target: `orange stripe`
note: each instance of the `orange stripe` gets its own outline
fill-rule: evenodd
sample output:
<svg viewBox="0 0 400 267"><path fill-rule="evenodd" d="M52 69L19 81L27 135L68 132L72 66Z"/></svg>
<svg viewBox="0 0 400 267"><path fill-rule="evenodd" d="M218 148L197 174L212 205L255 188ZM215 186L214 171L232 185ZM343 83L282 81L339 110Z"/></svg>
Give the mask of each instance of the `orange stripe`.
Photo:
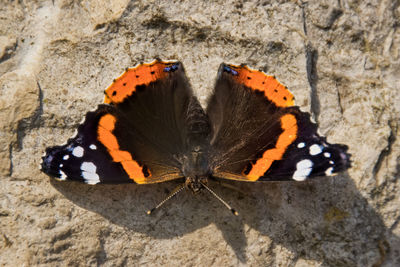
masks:
<svg viewBox="0 0 400 267"><path fill-rule="evenodd" d="M110 104L111 103L117 104L122 102L125 99L133 94L136 90L136 85L142 85L146 86L155 81L168 75L168 72L164 72L164 68L175 63L173 62L169 62L155 61L151 63L144 63L137 66L133 68L129 68L119 77L105 90L105 94L104 103Z"/></svg>
<svg viewBox="0 0 400 267"><path fill-rule="evenodd" d="M288 146L293 143L296 138L298 129L297 125L297 121L294 115L290 114L285 114L281 119L281 127L283 131L279 137L275 146L276 147L265 151L260 159L258 159L254 165L253 163L250 172L246 176L249 180L254 181L258 180L270 167L275 160L280 160L285 152Z"/></svg>
<svg viewBox="0 0 400 267"><path fill-rule="evenodd" d="M245 66L227 65L231 68L238 72L238 76L232 76L238 82L254 90L258 90L264 92L265 97L269 100L275 104L280 107L288 107L294 105L294 97L292 93L283 85L272 76L267 75L263 72L251 69L249 67Z"/></svg>
<svg viewBox="0 0 400 267"><path fill-rule="evenodd" d="M117 139L112 132L115 127L116 119L112 114L107 114L100 118L99 122L98 131L97 130L99 140L107 149L112 158L114 162L119 162L127 173L130 178L139 184L146 183L146 179L150 176L145 177L143 172L143 168L132 158L131 154L127 151L120 150L120 148Z"/></svg>

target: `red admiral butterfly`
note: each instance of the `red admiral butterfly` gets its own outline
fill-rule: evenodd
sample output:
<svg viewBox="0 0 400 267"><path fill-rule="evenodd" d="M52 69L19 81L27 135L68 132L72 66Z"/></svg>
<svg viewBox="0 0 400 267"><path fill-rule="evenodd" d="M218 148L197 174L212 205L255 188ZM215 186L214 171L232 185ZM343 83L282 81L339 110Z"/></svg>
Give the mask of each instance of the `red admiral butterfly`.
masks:
<svg viewBox="0 0 400 267"><path fill-rule="evenodd" d="M41 165L42 171L60 180L72 180L84 182L88 184L109 183L130 183L145 184L162 182L180 178L185 181L166 200L186 187L195 192L205 188L215 195L207 185L208 179L220 178L242 181L282 181L286 180L303 181L309 178L334 174L350 167L350 156L345 145L328 143L325 138L317 135L317 126L310 121L310 114L301 111L294 103L294 98L290 91L273 77L244 66L221 64L218 73L214 92L209 100L205 112L192 92L181 63L156 60L148 64L141 64L134 68L129 68L105 90L105 104L99 105L96 111L87 113L85 120L79 127L77 135L69 140L66 145L47 148ZM220 200L235 213L223 200L216 196Z"/></svg>

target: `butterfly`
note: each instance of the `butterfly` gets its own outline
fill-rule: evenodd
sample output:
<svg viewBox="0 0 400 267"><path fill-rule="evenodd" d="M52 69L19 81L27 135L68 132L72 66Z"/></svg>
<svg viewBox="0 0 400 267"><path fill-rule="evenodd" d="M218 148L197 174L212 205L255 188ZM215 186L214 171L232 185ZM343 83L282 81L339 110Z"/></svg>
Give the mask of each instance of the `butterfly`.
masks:
<svg viewBox="0 0 400 267"><path fill-rule="evenodd" d="M150 184L179 179L183 182L166 200L186 188L194 192L198 192L205 188L222 201L232 212L237 213L229 205L217 196L207 185L210 179L224 179L250 182L267 181L303 181L314 177L329 176L345 170L350 167L350 156L346 145L329 143L317 133L317 125L310 121L310 113L302 112L294 103L294 97L290 91L273 77L243 65L220 64L214 90L208 101L207 109L204 110L194 95L181 62L156 60L151 63L143 63L133 68L129 68L105 90L104 104L99 105L96 110L87 113L84 121L78 128L77 134L64 145L47 148L40 167L43 172L60 180L70 180L83 182L88 184L111 183L115 184L122 183Z"/></svg>

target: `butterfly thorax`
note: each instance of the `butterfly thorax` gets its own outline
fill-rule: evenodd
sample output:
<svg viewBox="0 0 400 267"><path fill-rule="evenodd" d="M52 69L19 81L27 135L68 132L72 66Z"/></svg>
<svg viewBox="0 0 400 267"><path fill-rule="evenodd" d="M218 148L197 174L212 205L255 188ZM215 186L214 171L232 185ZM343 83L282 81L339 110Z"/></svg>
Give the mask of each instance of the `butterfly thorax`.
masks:
<svg viewBox="0 0 400 267"><path fill-rule="evenodd" d="M183 156L182 163L182 172L186 179L185 182L186 186L195 193L199 191L203 187L201 183L206 184L210 173L207 150L203 149L199 146L195 146L190 152Z"/></svg>

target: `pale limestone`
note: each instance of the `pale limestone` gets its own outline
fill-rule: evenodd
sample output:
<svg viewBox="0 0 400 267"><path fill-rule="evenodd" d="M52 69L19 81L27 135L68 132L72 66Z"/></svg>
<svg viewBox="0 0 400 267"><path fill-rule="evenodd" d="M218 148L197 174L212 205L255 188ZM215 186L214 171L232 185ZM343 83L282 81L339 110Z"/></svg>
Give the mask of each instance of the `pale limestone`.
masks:
<svg viewBox="0 0 400 267"><path fill-rule="evenodd" d="M0 174L0 265L13 266L32 265L177 266L345 266L400 265L400 196L399 192L400 148L399 128L400 116L400 8L396 1L318 1L277 3L273 1L228 1L216 3L208 1L112 1L21 1L2 3L0 7ZM54 182L38 170L40 158L46 147L62 143L70 137L85 113L101 104L103 90L128 67L143 61L151 61L156 57L182 60L192 85L203 105L211 92L220 62L244 63L275 76L293 92L303 111L311 111L327 141L348 144L354 165L348 172L333 178L324 178L304 183L233 184L248 195L214 185L215 190L241 213L239 217L234 217L209 195L183 193L152 216L147 216L144 212L165 197L165 189L172 190L175 183L140 186L131 185L103 186Z"/></svg>

